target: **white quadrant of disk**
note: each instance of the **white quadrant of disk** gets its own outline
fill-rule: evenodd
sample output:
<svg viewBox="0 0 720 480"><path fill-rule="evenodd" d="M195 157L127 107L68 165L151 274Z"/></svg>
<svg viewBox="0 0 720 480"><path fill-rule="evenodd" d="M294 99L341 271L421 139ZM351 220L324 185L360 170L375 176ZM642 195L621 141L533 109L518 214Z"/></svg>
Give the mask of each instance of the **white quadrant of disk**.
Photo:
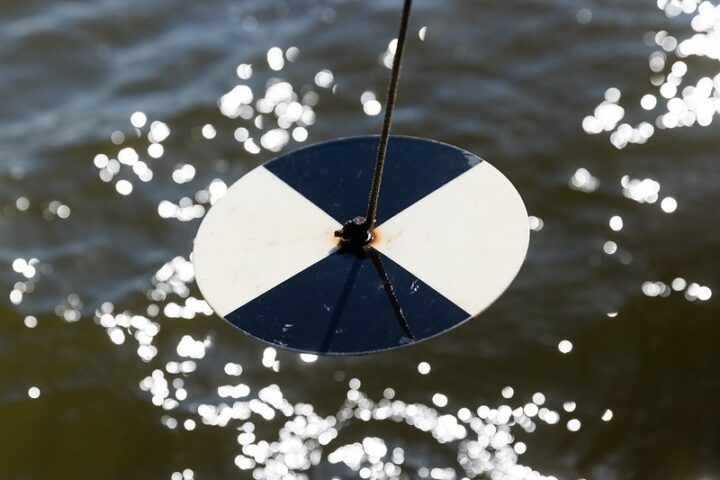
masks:
<svg viewBox="0 0 720 480"><path fill-rule="evenodd" d="M379 240L374 247L471 315L477 315L496 300L509 285L521 267L528 247L529 229L527 212L520 196L508 179L487 162L481 162L401 212L378 227Z"/></svg>
<svg viewBox="0 0 720 480"><path fill-rule="evenodd" d="M332 233L342 225L294 189L263 167L258 167L244 176L229 188L225 196L219 200L207 214L201 225L194 244L193 260L197 282L205 298L216 312L225 316L331 254L338 246Z"/></svg>

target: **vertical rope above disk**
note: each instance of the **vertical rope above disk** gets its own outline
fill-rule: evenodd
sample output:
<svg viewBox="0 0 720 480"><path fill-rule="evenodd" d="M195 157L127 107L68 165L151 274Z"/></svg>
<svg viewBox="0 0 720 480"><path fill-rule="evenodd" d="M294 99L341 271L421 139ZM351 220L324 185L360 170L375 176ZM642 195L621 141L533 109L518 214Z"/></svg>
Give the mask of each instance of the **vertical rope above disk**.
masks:
<svg viewBox="0 0 720 480"><path fill-rule="evenodd" d="M405 0L402 13L395 54L392 67L391 76L386 96L384 120L378 148L367 212L365 225L368 231L371 231L375 224L381 183L393 115L398 91L403 52L408 28L410 13L412 5L412 0Z"/></svg>

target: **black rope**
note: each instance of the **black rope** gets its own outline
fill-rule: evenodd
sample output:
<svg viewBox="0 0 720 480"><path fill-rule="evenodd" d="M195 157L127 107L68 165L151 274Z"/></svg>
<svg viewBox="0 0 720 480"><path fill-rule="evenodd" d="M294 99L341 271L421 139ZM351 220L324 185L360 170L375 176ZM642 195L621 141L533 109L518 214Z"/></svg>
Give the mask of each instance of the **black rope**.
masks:
<svg viewBox="0 0 720 480"><path fill-rule="evenodd" d="M373 249L368 252L368 253L380 277L387 295L393 307L393 309L402 329L408 338L414 341L416 339L411 330L395 292L391 282L378 253Z"/></svg>
<svg viewBox="0 0 720 480"><path fill-rule="evenodd" d="M402 59L412 4L412 0L404 0L404 3L390 79L386 97L384 121L378 147L376 160L366 217L357 217L346 222L341 229L335 231L334 236L341 238L341 251L349 252L361 256L367 254L371 259L380 278L394 311L396 317L406 337L413 341L417 340L411 330L395 292L392 284L378 253L372 247L366 248L373 240L372 232L376 219L377 209L384 164L386 156L393 114L397 97Z"/></svg>
<svg viewBox="0 0 720 480"><path fill-rule="evenodd" d="M392 67L391 77L386 96L385 111L383 126L378 147L376 160L366 219L366 227L368 231L372 230L375 223L382 177L393 114L397 96L402 59L412 4L412 0L405 0L403 8L395 54Z"/></svg>

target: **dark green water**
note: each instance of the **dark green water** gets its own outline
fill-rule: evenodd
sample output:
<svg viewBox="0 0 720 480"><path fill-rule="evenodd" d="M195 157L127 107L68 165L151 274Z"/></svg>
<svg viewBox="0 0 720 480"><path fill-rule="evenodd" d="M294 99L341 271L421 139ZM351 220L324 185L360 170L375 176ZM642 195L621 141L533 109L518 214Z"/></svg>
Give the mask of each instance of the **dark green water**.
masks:
<svg viewBox="0 0 720 480"><path fill-rule="evenodd" d="M510 290L480 318L441 338L398 352L359 358L308 359L260 345L204 311L187 259L203 209L239 176L282 151L330 138L378 132L382 116L364 113L361 95L372 90L381 101L388 72L381 62L396 29L400 1L74 1L4 0L0 6L0 281L5 300L0 303L0 479L432 478L720 480L720 221L719 34L717 2L674 2L639 0L416 1L395 126L396 133L430 137L473 151L504 171L523 195L534 226L528 260ZM268 65L270 47L280 47L294 62ZM252 108L235 109L253 93ZM239 88L218 107L218 100L238 84Z"/></svg>

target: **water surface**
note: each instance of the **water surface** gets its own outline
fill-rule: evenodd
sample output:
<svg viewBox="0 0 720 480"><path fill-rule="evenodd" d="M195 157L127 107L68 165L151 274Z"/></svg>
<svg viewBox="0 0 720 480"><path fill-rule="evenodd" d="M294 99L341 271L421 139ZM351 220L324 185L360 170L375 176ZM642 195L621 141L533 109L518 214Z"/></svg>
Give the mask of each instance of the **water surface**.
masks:
<svg viewBox="0 0 720 480"><path fill-rule="evenodd" d="M236 178L282 151L333 138L377 132L400 1L69 1L5 0L0 8L0 280L6 296L0 307L0 469L2 478L147 479L279 478L720 479L720 328L718 116L720 105L718 2L674 1L416 1L394 132L433 138L475 152L503 171L520 190L531 216L531 246L525 266L509 291L479 318L439 339L397 352L360 358L314 358L275 350L242 335L209 312L196 287L188 257L201 216Z"/></svg>

